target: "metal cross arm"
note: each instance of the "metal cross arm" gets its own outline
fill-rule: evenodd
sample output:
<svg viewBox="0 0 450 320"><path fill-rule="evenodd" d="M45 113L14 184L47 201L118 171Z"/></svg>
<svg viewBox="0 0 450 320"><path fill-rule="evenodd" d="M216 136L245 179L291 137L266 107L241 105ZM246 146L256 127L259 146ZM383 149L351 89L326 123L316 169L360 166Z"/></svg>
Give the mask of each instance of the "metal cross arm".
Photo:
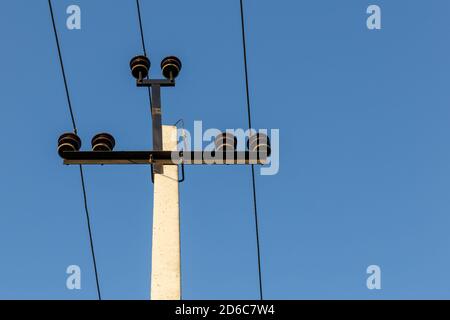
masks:
<svg viewBox="0 0 450 320"><path fill-rule="evenodd" d="M118 165L122 164L159 165L203 165L207 164L216 165L262 165L267 163L267 155L262 153L246 151L227 152L205 151L195 151L191 152L181 151L61 151L60 155L63 159L65 165Z"/></svg>
<svg viewBox="0 0 450 320"><path fill-rule="evenodd" d="M163 165L216 164L244 164L249 165L266 164L270 153L270 143L266 135L258 133L248 137L248 151L236 151L237 141L235 136L229 133L222 133L217 136L215 142L216 149L212 151L163 151L163 143L161 101L160 87L175 87L175 80L181 69L181 61L174 56L164 58L161 63L162 74L167 79L148 79L150 60L144 56L135 56L130 63L131 74L136 78L137 87L150 87L152 91L152 103L153 151L113 151L115 144L115 140L113 136L107 133L101 133L94 136L91 142L93 151L80 151L81 145L81 140L75 133L65 133L58 139L58 153L64 160L64 164L70 165L75 164L91 164L95 165L116 164L152 164L155 173L163 174Z"/></svg>
<svg viewBox="0 0 450 320"><path fill-rule="evenodd" d="M136 82L137 87L157 87L155 86L164 87L175 87L175 82L174 80L160 79L137 79Z"/></svg>

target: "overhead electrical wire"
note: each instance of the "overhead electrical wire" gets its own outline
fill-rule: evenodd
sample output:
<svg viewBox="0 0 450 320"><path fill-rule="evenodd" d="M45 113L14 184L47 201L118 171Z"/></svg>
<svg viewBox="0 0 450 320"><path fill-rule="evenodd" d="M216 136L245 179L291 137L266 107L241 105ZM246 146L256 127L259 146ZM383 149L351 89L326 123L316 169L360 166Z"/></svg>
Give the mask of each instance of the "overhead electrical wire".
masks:
<svg viewBox="0 0 450 320"><path fill-rule="evenodd" d="M53 8L51 2L51 0L48 0L50 11L53 28L55 36L58 53L59 60L61 68L64 84L66 96L70 113L72 123L74 132L75 134L77 133L77 129L74 115L70 97L68 87L66 75L64 66L62 58L61 50L58 36L54 17Z"/></svg>
<svg viewBox="0 0 450 320"><path fill-rule="evenodd" d="M63 61L62 57L61 48L57 31L54 15L53 8L51 0L48 0L49 7L53 28L58 54L61 69L63 78L67 101L73 127L74 133L77 134L77 128L73 110L69 92L65 70ZM80 165L79 167L83 197L89 237L90 247L93 263L96 282L96 287L97 291L98 299L101 300L101 292L99 283L99 279L94 248L93 239L90 220L90 216L88 208L87 196L86 191L84 175L82 166Z"/></svg>
<svg viewBox="0 0 450 320"><path fill-rule="evenodd" d="M148 57L144 38L143 24L142 21L141 12L140 1L138 0L136 0L136 2L138 18L140 33L141 40L143 52L144 52L144 56ZM152 100L150 87L147 88L150 105L152 104ZM150 75L147 75L147 80L149 76Z"/></svg>
<svg viewBox="0 0 450 320"><path fill-rule="evenodd" d="M141 16L140 1L138 0L136 0L137 11L138 15L139 26L140 30L141 40L143 51L145 56L147 56L146 46L145 44L143 28L142 20Z"/></svg>
<svg viewBox="0 0 450 320"><path fill-rule="evenodd" d="M246 92L247 111L248 121L248 126L250 130L252 128L251 111L251 106L249 88L248 66L247 59L246 37L245 24L245 16L244 11L243 0L240 0L240 8L241 24L242 40L244 67L245 84ZM259 225L258 220L257 197L254 165L251 165L252 181L253 201L254 213L257 255L258 272L260 300L263 300L263 289L262 280L261 261L260 246Z"/></svg>

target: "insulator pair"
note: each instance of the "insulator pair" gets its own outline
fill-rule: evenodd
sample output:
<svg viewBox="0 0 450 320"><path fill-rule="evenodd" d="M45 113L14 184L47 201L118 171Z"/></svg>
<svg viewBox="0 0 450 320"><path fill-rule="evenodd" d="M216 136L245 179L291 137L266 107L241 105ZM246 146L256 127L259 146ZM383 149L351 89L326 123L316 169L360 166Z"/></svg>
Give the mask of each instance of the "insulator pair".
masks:
<svg viewBox="0 0 450 320"><path fill-rule="evenodd" d="M141 80L147 77L149 73L149 71L151 64L150 60L146 56L137 56L133 58L130 62L130 66L131 72L134 78ZM161 63L161 67L162 73L164 77L170 80L174 80L178 76L180 72L182 67L182 63L176 56L170 56L163 59Z"/></svg>
<svg viewBox="0 0 450 320"><path fill-rule="evenodd" d="M58 152L61 157L62 153L68 151L75 152L80 150L81 146L81 139L76 134L72 133L63 133L58 140ZM111 134L105 133L101 133L94 136L91 141L92 149L94 151L112 151L115 146L115 140Z"/></svg>
<svg viewBox="0 0 450 320"><path fill-rule="evenodd" d="M247 142L247 147L250 152L255 152L261 155L270 156L271 152L270 141L269 137L265 134L261 133L255 133L250 136ZM232 152L236 151L237 147L237 138L233 134L229 133L220 133L215 139L215 147L216 151L223 152Z"/></svg>

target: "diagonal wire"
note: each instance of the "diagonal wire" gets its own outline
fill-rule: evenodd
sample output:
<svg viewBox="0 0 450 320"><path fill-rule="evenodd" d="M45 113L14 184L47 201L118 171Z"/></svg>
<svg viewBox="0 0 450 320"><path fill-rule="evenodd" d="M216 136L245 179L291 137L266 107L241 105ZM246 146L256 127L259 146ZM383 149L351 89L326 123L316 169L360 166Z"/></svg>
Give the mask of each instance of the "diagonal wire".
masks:
<svg viewBox="0 0 450 320"><path fill-rule="evenodd" d="M99 280L95 255L93 240L91 228L90 218L87 201L87 196L86 192L84 176L83 169L82 165L79 165L82 189L83 193L84 205L85 210L88 229L90 244L90 246L93 262L95 274L96 283L98 298L100 300L102 300L101 295Z"/></svg>
<svg viewBox="0 0 450 320"><path fill-rule="evenodd" d="M136 0L136 3L138 18L140 33L141 40L142 46L143 51L145 56L148 57L144 38L143 24L142 21L141 12L140 1L138 0ZM148 93L150 104L151 105L152 104L152 100L150 87L148 87ZM147 80L149 76L147 74Z"/></svg>
<svg viewBox="0 0 450 320"><path fill-rule="evenodd" d="M255 227L256 236L257 254L258 273L259 285L260 300L263 300L263 292L262 279L261 264L260 243L259 228L258 221L257 198L256 186L255 177L255 172L254 165L251 165L252 179L253 200ZM246 38L245 35L245 18L244 11L243 0L240 0L241 29L242 31L242 40L244 63L245 82L246 88L246 97L247 105L248 125L250 130L252 128L251 113L251 107L249 89L248 69L247 60Z"/></svg>
<svg viewBox="0 0 450 320"><path fill-rule="evenodd" d="M77 129L74 115L70 97L67 82L65 70L62 58L61 50L58 36L55 21L51 0L48 0L53 28L53 29L55 36L58 53L59 60L61 68L64 84L66 96L69 108L72 123L73 127L74 133L77 133Z"/></svg>
<svg viewBox="0 0 450 320"><path fill-rule="evenodd" d="M140 1L138 0L136 0L136 4L137 8L138 18L140 30L141 40L144 53L145 56L147 56L147 54L144 37L143 27L141 15Z"/></svg>
<svg viewBox="0 0 450 320"><path fill-rule="evenodd" d="M74 132L76 135L77 129L69 92L66 76L64 65L62 57L60 44L55 21L53 9L52 5L51 0L48 0L49 7L50 11L54 34L58 51L58 55L62 73L67 100L69 109ZM95 275L98 299L101 300L101 293L99 283L99 278L98 274L95 254L92 234L89 211L88 209L87 198L83 169L81 165L79 167L81 180L82 190L84 202L84 206L86 215L88 231L89 234L90 246L93 263Z"/></svg>

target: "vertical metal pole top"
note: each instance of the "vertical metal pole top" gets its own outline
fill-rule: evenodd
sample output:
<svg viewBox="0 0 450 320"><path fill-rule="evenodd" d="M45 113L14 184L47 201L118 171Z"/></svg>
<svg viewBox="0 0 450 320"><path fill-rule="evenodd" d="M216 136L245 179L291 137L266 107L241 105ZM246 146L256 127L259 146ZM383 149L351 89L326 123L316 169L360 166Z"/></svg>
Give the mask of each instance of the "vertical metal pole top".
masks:
<svg viewBox="0 0 450 320"><path fill-rule="evenodd" d="M151 108L152 112L152 122L153 144L153 150L158 151L163 151L162 123L161 100L161 95L160 93L161 89L160 85L152 85L152 104ZM159 165L154 165L154 173L163 174L163 166Z"/></svg>

